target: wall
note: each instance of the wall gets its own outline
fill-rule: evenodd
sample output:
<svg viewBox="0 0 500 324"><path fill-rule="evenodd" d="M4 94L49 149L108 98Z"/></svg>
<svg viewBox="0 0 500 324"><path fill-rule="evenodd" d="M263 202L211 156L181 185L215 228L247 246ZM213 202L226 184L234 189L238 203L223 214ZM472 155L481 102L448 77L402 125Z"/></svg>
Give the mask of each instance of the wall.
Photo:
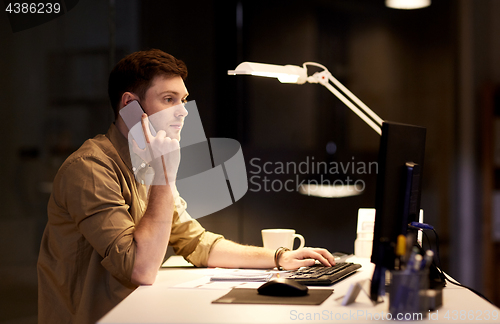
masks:
<svg viewBox="0 0 500 324"><path fill-rule="evenodd" d="M383 118L426 126L428 130L424 187L422 203L427 221L435 225L440 234L444 268L457 278L481 289L477 268L467 263L482 257L465 246L481 241L476 229L480 227L478 192L474 190L478 170L476 152L477 89L484 80L500 81L500 68L496 60L500 50L498 14L500 7L497 1L434 1L430 8L410 12L387 9L379 2L361 0L303 1L168 2L131 0L116 2L115 59L138 49L156 47L171 53L185 61L191 71L186 82L191 98L197 101L207 136L236 138L242 143L248 171L257 172L256 164L286 162L299 163L314 157L317 161L334 158L340 161L375 161L379 138L325 89L317 85L282 85L277 80L227 76L227 71L243 61L301 65L304 61L315 61L323 64L362 100ZM39 241L46 219L45 209L52 178L63 158L89 137L105 130L112 119L105 96L105 83L110 66L109 3L92 0L79 3L73 10L56 20L23 32L12 34L5 15L0 15L0 104L4 125L0 132L4 147L0 164L2 170L0 228L0 305L7 305L10 312L0 312L0 321L36 314L36 261ZM254 182L245 197L227 209L200 219L207 228L239 242L260 245L260 229L267 227L293 227L306 237L307 245L352 252L355 233L357 208L374 206L375 174L360 175L367 185L364 195L343 199L318 199L283 190L259 190ZM280 183L291 179L297 183L296 175L272 173L266 179ZM333 158L325 153L325 144L331 141L337 144L339 151ZM464 152L474 161L470 169L463 168ZM472 192L472 197L465 209L459 204ZM23 304L24 312L8 305ZM471 176L472 186L463 185L466 178ZM465 243L459 240L463 235L470 237ZM469 145L469 154L462 145ZM463 224L472 224L472 231Z"/></svg>
<svg viewBox="0 0 500 324"><path fill-rule="evenodd" d="M0 322L22 318L29 322L36 322L37 305L37 289L36 264L41 236L47 220L46 209L52 179L65 157L81 145L84 140L106 131L114 117L106 99L110 35L108 29L108 2L91 0L81 2L72 10L57 19L30 29L13 33L5 12L0 13L0 108L3 124L0 131L3 147L0 162L3 177L0 186L0 285ZM128 0L116 4L116 28L115 43L119 53L138 50L138 18L136 1Z"/></svg>

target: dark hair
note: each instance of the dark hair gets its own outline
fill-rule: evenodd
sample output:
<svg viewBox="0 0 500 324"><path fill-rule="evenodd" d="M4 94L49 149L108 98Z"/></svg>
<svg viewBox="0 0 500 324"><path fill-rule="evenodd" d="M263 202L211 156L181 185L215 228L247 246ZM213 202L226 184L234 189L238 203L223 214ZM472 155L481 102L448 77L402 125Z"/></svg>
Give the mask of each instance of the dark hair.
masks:
<svg viewBox="0 0 500 324"><path fill-rule="evenodd" d="M130 54L119 61L110 74L108 82L108 93L112 107L116 118L118 115L119 103L124 92L131 92L139 96L140 99L143 99L154 78L160 75L167 76L181 76L184 81L187 76L187 68L184 62L158 49L149 49L151 50L140 51Z"/></svg>

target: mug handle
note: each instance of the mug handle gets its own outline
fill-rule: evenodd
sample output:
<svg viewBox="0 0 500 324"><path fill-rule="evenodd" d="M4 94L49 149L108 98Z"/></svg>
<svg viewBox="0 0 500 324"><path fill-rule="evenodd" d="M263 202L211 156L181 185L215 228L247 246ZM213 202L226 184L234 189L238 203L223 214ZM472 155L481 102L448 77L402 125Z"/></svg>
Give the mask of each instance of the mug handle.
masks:
<svg viewBox="0 0 500 324"><path fill-rule="evenodd" d="M300 246L297 249L297 250L302 249L305 245L305 240L303 236L299 234L294 234L294 241L295 239L295 238L299 238L300 242Z"/></svg>

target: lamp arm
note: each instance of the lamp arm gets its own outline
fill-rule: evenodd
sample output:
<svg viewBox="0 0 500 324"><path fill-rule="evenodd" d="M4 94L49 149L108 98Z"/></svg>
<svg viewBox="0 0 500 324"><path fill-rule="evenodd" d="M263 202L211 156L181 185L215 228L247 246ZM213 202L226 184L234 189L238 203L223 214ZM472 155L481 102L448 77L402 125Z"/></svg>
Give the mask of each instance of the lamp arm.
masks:
<svg viewBox="0 0 500 324"><path fill-rule="evenodd" d="M359 117L381 136L381 127L383 120L360 100L344 86L323 66L318 64L304 63L304 69L306 65L316 65L325 69L321 72L317 72L307 78L307 82L312 83L319 83L326 87L331 92L348 107ZM343 94L329 83L331 82L341 90L342 90ZM351 100L346 98L346 94ZM355 102L358 106L354 105Z"/></svg>
<svg viewBox="0 0 500 324"><path fill-rule="evenodd" d="M367 106L342 84L329 72L328 71L328 75L331 82L332 82L340 89L346 94L347 94L349 98L355 102L358 106L362 108L365 113L366 114L367 114L380 126L382 125L383 121L380 117Z"/></svg>

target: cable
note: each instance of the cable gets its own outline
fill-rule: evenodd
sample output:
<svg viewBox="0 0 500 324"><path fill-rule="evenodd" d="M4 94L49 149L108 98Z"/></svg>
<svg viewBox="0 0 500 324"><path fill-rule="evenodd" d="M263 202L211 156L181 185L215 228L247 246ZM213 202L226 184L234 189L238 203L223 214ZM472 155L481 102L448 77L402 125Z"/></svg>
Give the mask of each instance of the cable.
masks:
<svg viewBox="0 0 500 324"><path fill-rule="evenodd" d="M436 251L438 263L438 268L441 272L441 264L439 248L440 243L439 242L439 237L436 231L435 231L433 227L432 230L434 232L436 240ZM441 273L443 273L442 271Z"/></svg>
<svg viewBox="0 0 500 324"><path fill-rule="evenodd" d="M426 232L422 230L423 235L424 235L427 240L427 245L428 243L429 249L433 250L432 249L432 245L428 236ZM422 243L422 249L423 247L423 241Z"/></svg>
<svg viewBox="0 0 500 324"><path fill-rule="evenodd" d="M430 241L427 235L424 230L433 230L436 240L436 253L438 264L437 269L441 275L444 280L452 284L465 288L469 290L490 303L493 304L488 298L478 291L472 288L459 283L451 279L446 273L441 270L441 263L439 249L439 237L435 229L431 225L423 223L416 222L412 222L407 226L422 231L427 238L430 248Z"/></svg>
<svg viewBox="0 0 500 324"><path fill-rule="evenodd" d="M439 237L436 231L432 226L428 225L431 228L425 228L433 231L436 239L436 253L438 262L438 266L437 269L444 279L450 283L460 287L466 288L480 297L487 301L491 304L493 305L493 304L488 298L478 291L472 288L459 283L451 279L446 273L441 270L441 263L439 249ZM416 227L412 222L412 226ZM422 224L424 223L420 223L418 224ZM426 225L428 224L423 224ZM418 227L421 228L423 227Z"/></svg>
<svg viewBox="0 0 500 324"><path fill-rule="evenodd" d="M451 279L447 274L441 271L441 269L438 270L443 274L445 278L448 282L457 286L465 288L469 290L477 295L482 298L489 302L489 303L493 305L493 304L488 298L478 291L472 288L459 283L452 280Z"/></svg>
<svg viewBox="0 0 500 324"><path fill-rule="evenodd" d="M303 62L303 67L307 69L306 66L309 65L319 67L323 69L324 70L328 71L328 69L323 65L318 63L312 62L305 62L304 64Z"/></svg>

